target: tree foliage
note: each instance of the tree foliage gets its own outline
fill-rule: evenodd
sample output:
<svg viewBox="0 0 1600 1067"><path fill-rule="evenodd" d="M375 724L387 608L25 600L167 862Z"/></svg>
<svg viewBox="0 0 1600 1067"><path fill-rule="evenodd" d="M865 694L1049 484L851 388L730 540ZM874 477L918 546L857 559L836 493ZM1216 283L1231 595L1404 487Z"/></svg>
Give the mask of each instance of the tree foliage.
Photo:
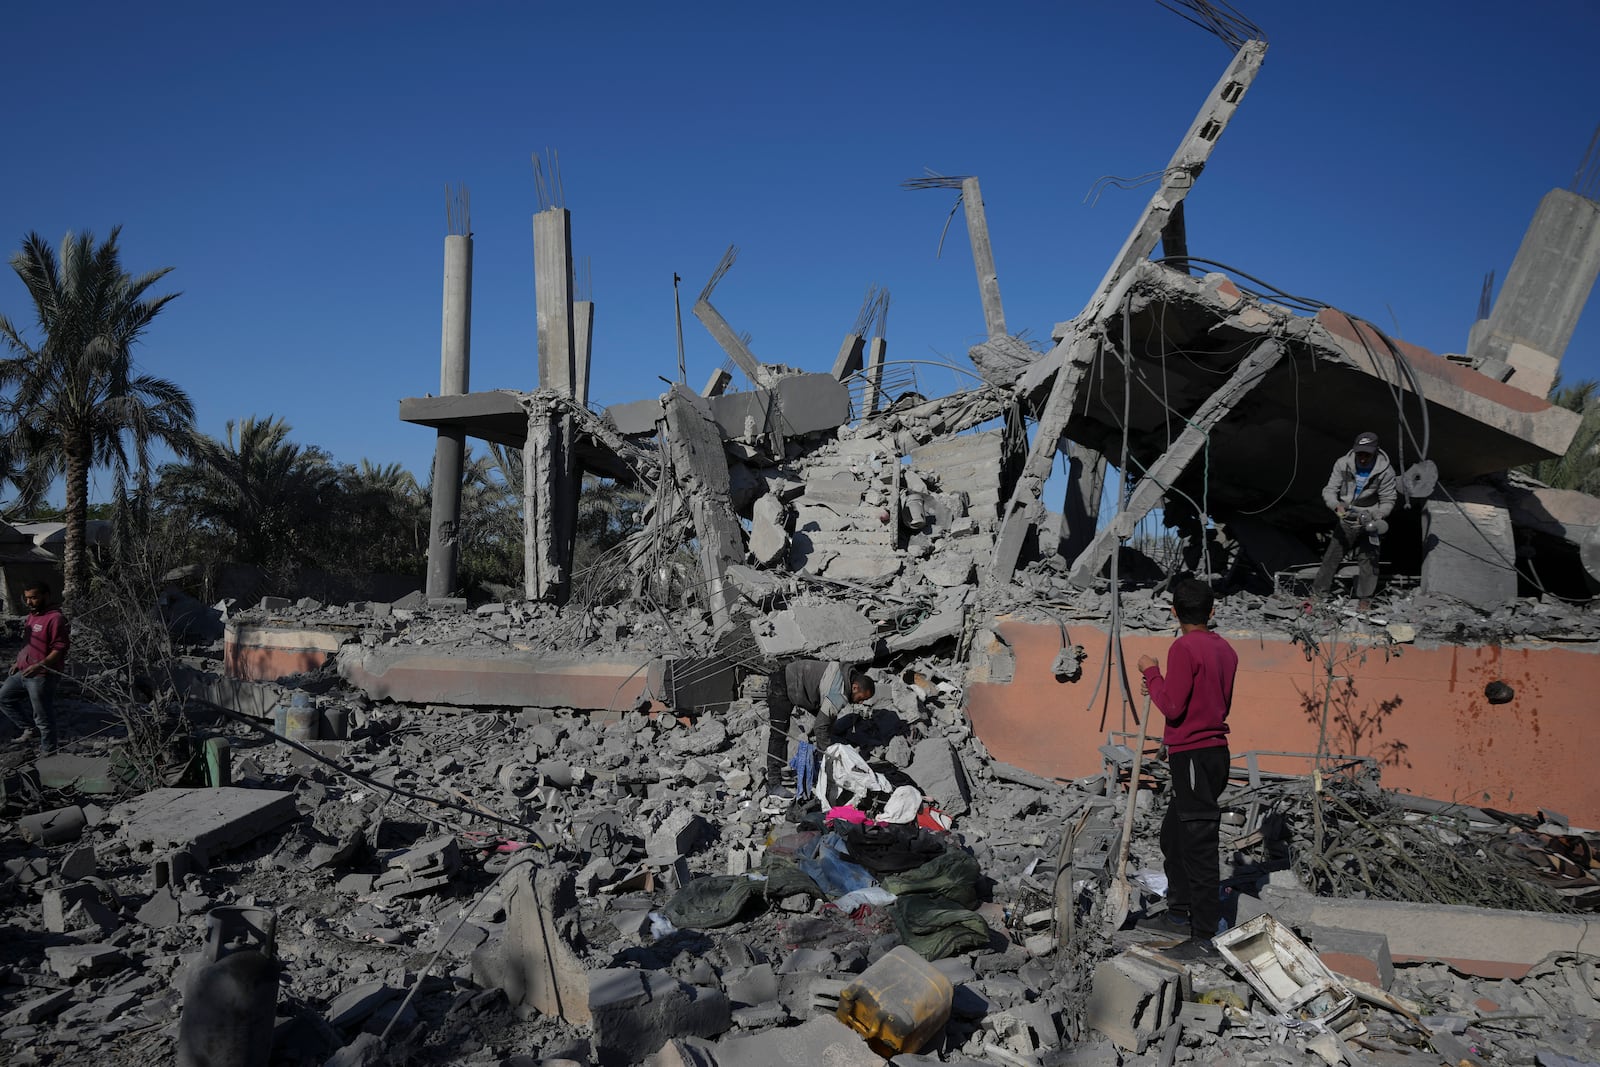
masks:
<svg viewBox="0 0 1600 1067"><path fill-rule="evenodd" d="M1552 388L1549 398L1553 404L1580 413L1582 417L1579 427L1563 456L1537 462L1527 467L1527 472L1540 481L1554 488L1574 490L1600 496L1600 382L1590 379L1563 386L1558 377Z"/></svg>
<svg viewBox="0 0 1600 1067"><path fill-rule="evenodd" d="M34 507L56 479L65 478L66 525L64 598L70 607L86 593L89 576L85 544L90 470L109 466L120 485L133 473L142 480L150 467L150 445L162 441L181 455L187 452L192 441L193 405L184 390L170 380L137 372L132 350L150 324L177 293L151 297L147 293L171 268L131 276L120 264L119 226L99 245L91 233L65 235L58 253L37 233L30 233L9 262L31 297L36 320L29 331L0 314L0 341L12 355L0 361L0 469L16 485L21 508Z"/></svg>

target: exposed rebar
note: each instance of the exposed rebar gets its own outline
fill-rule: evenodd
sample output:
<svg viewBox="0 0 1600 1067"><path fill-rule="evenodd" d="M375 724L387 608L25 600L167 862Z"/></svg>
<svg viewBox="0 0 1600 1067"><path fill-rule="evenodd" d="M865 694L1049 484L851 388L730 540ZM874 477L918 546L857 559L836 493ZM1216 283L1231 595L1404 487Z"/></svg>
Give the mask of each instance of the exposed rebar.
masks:
<svg viewBox="0 0 1600 1067"><path fill-rule="evenodd" d="M1249 40L1266 40L1266 36L1260 27L1224 0L1157 0L1158 4L1218 38L1236 52Z"/></svg>
<svg viewBox="0 0 1600 1067"><path fill-rule="evenodd" d="M565 207L564 187L560 171L558 151L552 149L545 149L549 161L547 165L538 152L531 153L537 199L541 211Z"/></svg>
<svg viewBox="0 0 1600 1067"><path fill-rule="evenodd" d="M715 288L725 276L734 264L738 255L738 249L736 245L730 244L719 263L698 296L697 301L707 301Z"/></svg>

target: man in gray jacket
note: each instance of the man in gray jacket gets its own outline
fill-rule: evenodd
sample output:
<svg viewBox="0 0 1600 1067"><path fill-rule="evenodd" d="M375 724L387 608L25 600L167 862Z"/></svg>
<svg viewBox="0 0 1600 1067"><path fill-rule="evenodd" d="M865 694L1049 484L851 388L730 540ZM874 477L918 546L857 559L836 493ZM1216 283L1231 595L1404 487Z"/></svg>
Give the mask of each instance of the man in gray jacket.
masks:
<svg viewBox="0 0 1600 1067"><path fill-rule="evenodd" d="M1388 457L1378 446L1378 434L1367 430L1358 435L1351 450L1335 462L1328 482L1323 491L1324 502L1337 518L1320 568L1311 588L1317 597L1330 594L1335 574L1348 553L1357 556L1359 569L1356 587L1360 610L1367 610L1378 581L1378 552L1381 535L1388 530L1387 518L1397 500L1397 479Z"/></svg>
<svg viewBox="0 0 1600 1067"><path fill-rule="evenodd" d="M869 702L875 694L875 684L868 675L851 669L843 663L812 659L795 660L769 677L769 726L767 776L770 792L780 779L787 779L789 734L794 708L815 713L813 740L818 752L825 752L834 741L833 732L838 717L851 704Z"/></svg>

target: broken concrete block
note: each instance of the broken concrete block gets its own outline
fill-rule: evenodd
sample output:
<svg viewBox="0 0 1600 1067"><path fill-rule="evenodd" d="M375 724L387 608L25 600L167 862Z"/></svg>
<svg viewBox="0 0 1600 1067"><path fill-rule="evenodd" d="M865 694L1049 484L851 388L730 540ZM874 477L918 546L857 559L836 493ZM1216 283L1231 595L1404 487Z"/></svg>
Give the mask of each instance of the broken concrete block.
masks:
<svg viewBox="0 0 1600 1067"><path fill-rule="evenodd" d="M647 854L652 857L674 857L691 855L707 834L709 826L702 817L681 806L658 812L659 820L651 829L647 838Z"/></svg>
<svg viewBox="0 0 1600 1067"><path fill-rule="evenodd" d="M718 1067L813 1067L824 1064L828 1067L883 1067L890 1062L869 1049L862 1038L830 1014L812 1019L799 1027L779 1028L752 1035L735 1037L718 1042L714 1049Z"/></svg>
<svg viewBox="0 0 1600 1067"><path fill-rule="evenodd" d="M937 554L918 568L917 573L934 584L945 588L962 587L970 584L974 570L974 557L969 553L961 551L947 550Z"/></svg>
<svg viewBox="0 0 1600 1067"><path fill-rule="evenodd" d="M73 882L93 877L98 869L95 850L92 845L85 845L71 851L61 863L58 873L64 881Z"/></svg>
<svg viewBox="0 0 1600 1067"><path fill-rule="evenodd" d="M505 935L497 942L485 945L472 954L473 979L479 986L504 989L510 1005L524 1018L534 1012L559 1017L577 1026L590 1022L588 976L576 951L582 948L573 875L565 865L537 868L525 862L507 875Z"/></svg>
<svg viewBox="0 0 1600 1067"><path fill-rule="evenodd" d="M1454 491L1451 498L1429 499L1423 506L1423 554L1420 589L1425 593L1449 595L1488 611L1513 601L1517 598L1516 547L1510 515L1501 495L1488 486L1466 486Z"/></svg>
<svg viewBox="0 0 1600 1067"><path fill-rule="evenodd" d="M81 807L74 805L66 807L25 816L17 824L25 840L46 845L54 845L76 840L82 833L86 824L85 814Z"/></svg>
<svg viewBox="0 0 1600 1067"><path fill-rule="evenodd" d="M784 526L785 509L783 503L770 493L756 500L752 510L752 523L748 546L752 558L758 566L766 567L774 564L786 554L788 549L788 534Z"/></svg>
<svg viewBox="0 0 1600 1067"><path fill-rule="evenodd" d="M724 1032L731 1026L731 1008L727 997L718 989L688 985L669 974L658 971L615 968L590 972L587 1005L600 1064L635 1064L671 1036L713 1037Z"/></svg>
<svg viewBox="0 0 1600 1067"><path fill-rule="evenodd" d="M1299 927L1300 934L1310 945L1324 964L1333 972L1353 978L1385 990L1391 988L1394 978L1394 971L1388 938L1381 933L1305 924Z"/></svg>
<svg viewBox="0 0 1600 1067"><path fill-rule="evenodd" d="M0 1021L8 1025L28 1025L37 1023L50 1018L58 1014L71 1004L74 998L74 991L70 989L62 989L26 1003L4 1016Z"/></svg>
<svg viewBox="0 0 1600 1067"><path fill-rule="evenodd" d="M116 805L111 816L122 826L121 838L134 850L163 852L181 848L188 849L205 863L211 856L246 843L260 835L296 818L294 795L285 791L228 787L208 789L159 788Z"/></svg>
<svg viewBox="0 0 1600 1067"><path fill-rule="evenodd" d="M100 977L126 967L129 961L120 949L108 944L71 944L56 946L50 946L45 949L48 966L57 976L70 981L86 978Z"/></svg>
<svg viewBox="0 0 1600 1067"><path fill-rule="evenodd" d="M41 785L48 789L68 790L86 794L113 794L125 787L115 771L113 759L108 756L93 757L67 753L56 753L39 758L34 765Z"/></svg>
<svg viewBox="0 0 1600 1067"><path fill-rule="evenodd" d="M1152 1037L1176 1019L1180 1003L1187 999L1187 976L1181 966L1148 953L1131 951L1101 962L1095 970L1087 1017L1088 1025L1107 1037L1120 1048L1136 1054L1143 1053Z"/></svg>
<svg viewBox="0 0 1600 1067"><path fill-rule="evenodd" d="M58 889L45 890L42 901L43 920L46 930L55 933L63 933L95 926L108 933L120 925L116 917L100 899L98 888L91 883L81 883Z"/></svg>
<svg viewBox="0 0 1600 1067"><path fill-rule="evenodd" d="M340 993L330 1002L327 1012L328 1022L336 1028L345 1029L359 1025L384 1005L403 996L403 991L395 989L380 981L370 981L358 984Z"/></svg>
<svg viewBox="0 0 1600 1067"><path fill-rule="evenodd" d="M912 762L906 773L925 795L933 797L938 807L948 815L957 816L969 811L971 794L969 784L958 754L949 742L940 737L929 737L919 742L914 748Z"/></svg>

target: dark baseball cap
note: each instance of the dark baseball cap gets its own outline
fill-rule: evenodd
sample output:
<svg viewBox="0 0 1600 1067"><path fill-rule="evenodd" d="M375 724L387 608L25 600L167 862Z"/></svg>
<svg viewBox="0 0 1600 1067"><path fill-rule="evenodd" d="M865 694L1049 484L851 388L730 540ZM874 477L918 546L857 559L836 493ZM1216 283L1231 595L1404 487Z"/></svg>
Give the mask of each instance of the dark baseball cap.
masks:
<svg viewBox="0 0 1600 1067"><path fill-rule="evenodd" d="M1375 452L1378 447L1378 435L1370 430L1359 434L1355 439L1352 451L1361 452Z"/></svg>

